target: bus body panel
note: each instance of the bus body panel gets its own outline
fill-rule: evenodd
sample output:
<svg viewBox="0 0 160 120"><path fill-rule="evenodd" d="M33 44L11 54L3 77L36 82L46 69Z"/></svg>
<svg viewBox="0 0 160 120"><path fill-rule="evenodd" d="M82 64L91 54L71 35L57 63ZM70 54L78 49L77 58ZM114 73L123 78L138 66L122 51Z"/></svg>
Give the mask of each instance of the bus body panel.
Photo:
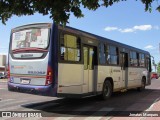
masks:
<svg viewBox="0 0 160 120"><path fill-rule="evenodd" d="M121 83L122 81L121 76L122 78L121 69L118 65L118 67L116 66L99 66L98 69L98 84L99 84L97 88L98 91L102 91L103 84L106 78L112 78L114 83L114 89L116 89L120 87L121 87Z"/></svg>
<svg viewBox="0 0 160 120"><path fill-rule="evenodd" d="M21 91L24 92L38 94L46 96L57 96L57 85L56 83L48 85L46 85L46 79L48 63L49 52L46 57L44 59L28 60L13 60L10 55L9 57L10 61L9 67L10 71L10 76L8 84L8 89L11 90Z"/></svg>
<svg viewBox="0 0 160 120"><path fill-rule="evenodd" d="M59 63L58 66L58 91L56 92L61 93L76 94L82 94L83 90L83 85L88 84L84 81L83 80L83 65L79 64L71 64Z"/></svg>
<svg viewBox="0 0 160 120"><path fill-rule="evenodd" d="M139 86L141 85L142 75L141 77L142 71L142 69L137 68L139 69L135 68L131 68L133 67L129 68L128 69L128 77L129 75L128 82L128 87L136 86L140 85Z"/></svg>
<svg viewBox="0 0 160 120"><path fill-rule="evenodd" d="M57 48L55 44L56 43L57 43L57 33L58 31L55 25L56 24L46 23L39 23L37 24L33 24L21 26L16 28L12 29L11 37L9 54L8 58L9 64L9 72L8 89L11 90L21 91L38 94L48 96L57 96L57 75L56 77L57 71L57 55L55 58L55 54L57 54ZM14 49L12 48L13 46L12 39L15 39L20 38L24 39L24 37L18 37L21 35L27 34L28 30L29 32L29 38L33 40L34 38L34 41L29 41L33 43L31 48L27 47L19 46L20 48L17 49L15 43L14 44ZM47 35L48 37L48 46L45 42L45 48L41 47L43 44L43 39L47 40ZM14 32L20 32L20 34L22 30L22 34L15 35ZM40 48L33 47L33 46L37 46L37 42L40 46ZM39 33L38 29L42 31ZM52 81L47 81L47 79L49 79ZM55 52L50 52L50 51L54 51ZM34 32L37 31L37 33ZM47 33L48 30L48 35ZM53 40L56 39L55 41ZM54 47L49 47L52 46Z"/></svg>
<svg viewBox="0 0 160 120"><path fill-rule="evenodd" d="M16 59L14 60L9 54L10 65L9 63L10 71L10 79L13 83L22 84L39 85L45 85L47 72L48 62L49 52L46 57L44 59L40 59L36 60L38 59L23 60L19 59L21 60ZM27 83L27 79L28 81L30 83ZM25 82L26 79L26 84Z"/></svg>
<svg viewBox="0 0 160 120"><path fill-rule="evenodd" d="M19 84L8 82L8 89L11 90L17 91L30 93L35 94L37 94L45 96L57 96L56 89L57 91L57 86L54 86L54 87L51 85L46 86L42 85L43 86L39 85L29 85Z"/></svg>
<svg viewBox="0 0 160 120"><path fill-rule="evenodd" d="M100 91L102 91L103 85L104 82L106 78L111 78L113 79L114 87L114 91L117 91L119 88L119 90L124 89L128 89L136 87L140 87L141 85L141 81L143 76L145 76L147 80L148 80L148 79L147 75L148 76L149 73L146 68L127 68L126 70L128 77L127 75L126 79L123 79L123 73L121 69L121 67L111 66L99 66L98 69L98 77L97 92ZM147 85L148 85L148 81L147 82L146 80L146 84Z"/></svg>
<svg viewBox="0 0 160 120"><path fill-rule="evenodd" d="M137 54L142 53L150 59L150 55L148 52L129 46L92 34L69 27L65 28L60 27L61 29L60 31L57 26L53 24L44 25L44 24L35 24L18 27L12 30L12 32L21 30L25 29L29 29L41 27L45 28L47 25L51 33L49 37L48 47L42 48L42 52L38 51L22 52L17 52L20 48L15 49L15 54L13 50L10 50L9 56L9 68L10 76L9 80L8 85L9 90L13 89L25 91L29 91L33 93L37 93L43 95L55 96L62 97L72 97L79 96L77 97L85 96L101 94L103 89L103 85L105 80L109 79L113 80L113 91L120 91L126 89L141 87L142 83L142 77L146 77L146 85L150 85L150 70L148 71L147 64L143 67L138 66L136 67L131 67L129 59L129 50L137 52ZM81 40L77 45L79 45L80 61L74 61L61 59L61 40L65 37L60 35L61 31L62 33L74 35ZM102 56L99 56L99 43L103 42L106 45L116 46L117 63L110 64L107 62L101 64L99 60ZM52 81L51 84L45 84L48 78ZM123 58L123 63L125 65L125 69L121 62ZM14 48L16 48L16 41L14 44ZM47 36L46 32L43 37ZM67 32L63 31L67 28ZM48 72L48 67L51 72ZM87 50L86 54L83 53ZM84 63L88 60L87 64ZM29 57L32 54L33 57ZM105 52L106 57L107 59L107 55ZM71 40L71 45L73 40ZM9 48L11 49L11 44ZM30 33L27 34L31 35ZM39 34L36 35L39 36ZM29 58L23 58L27 57Z"/></svg>

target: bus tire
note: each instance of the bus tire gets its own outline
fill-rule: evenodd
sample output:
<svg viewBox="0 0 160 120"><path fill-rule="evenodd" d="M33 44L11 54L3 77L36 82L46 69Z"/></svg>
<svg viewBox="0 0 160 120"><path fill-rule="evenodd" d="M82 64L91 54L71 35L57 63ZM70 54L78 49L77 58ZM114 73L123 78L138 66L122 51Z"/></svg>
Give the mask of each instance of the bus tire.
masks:
<svg viewBox="0 0 160 120"><path fill-rule="evenodd" d="M111 97L113 90L113 88L111 82L108 80L106 80L103 85L102 95L102 99L105 100Z"/></svg>
<svg viewBox="0 0 160 120"><path fill-rule="evenodd" d="M146 80L144 76L142 79L142 82L141 87L139 87L136 89L140 92L144 90L146 85Z"/></svg>
<svg viewBox="0 0 160 120"><path fill-rule="evenodd" d="M8 91L14 91L12 89L8 87Z"/></svg>

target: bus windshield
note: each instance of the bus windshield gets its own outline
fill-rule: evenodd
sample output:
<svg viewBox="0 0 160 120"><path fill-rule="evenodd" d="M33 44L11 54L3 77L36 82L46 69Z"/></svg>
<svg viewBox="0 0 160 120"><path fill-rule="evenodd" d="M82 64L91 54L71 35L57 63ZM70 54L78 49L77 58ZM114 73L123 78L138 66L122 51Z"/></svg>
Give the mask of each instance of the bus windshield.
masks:
<svg viewBox="0 0 160 120"><path fill-rule="evenodd" d="M15 31L12 35L12 44L11 42L12 47L11 50L15 50L20 49L27 48L31 49L29 48L35 48L46 49L49 43L49 29L47 28L33 28L31 29L27 29L16 32Z"/></svg>

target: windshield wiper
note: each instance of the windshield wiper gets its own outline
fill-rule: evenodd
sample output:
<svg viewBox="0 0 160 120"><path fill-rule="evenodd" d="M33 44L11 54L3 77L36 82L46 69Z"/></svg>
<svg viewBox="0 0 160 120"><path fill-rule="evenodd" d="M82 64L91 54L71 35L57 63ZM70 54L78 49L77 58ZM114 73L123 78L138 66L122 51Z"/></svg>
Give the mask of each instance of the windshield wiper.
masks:
<svg viewBox="0 0 160 120"><path fill-rule="evenodd" d="M33 51L45 52L49 51L41 48L21 48L19 49L12 50L13 54L14 53L22 52Z"/></svg>

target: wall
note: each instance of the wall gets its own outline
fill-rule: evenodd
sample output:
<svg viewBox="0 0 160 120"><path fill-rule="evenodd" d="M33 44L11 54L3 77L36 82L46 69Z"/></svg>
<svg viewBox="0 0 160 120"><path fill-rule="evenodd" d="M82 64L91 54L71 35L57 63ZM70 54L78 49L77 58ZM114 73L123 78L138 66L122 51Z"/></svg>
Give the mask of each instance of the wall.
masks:
<svg viewBox="0 0 160 120"><path fill-rule="evenodd" d="M7 59L7 56L5 55L0 55L0 71L5 71L6 69L7 60L6 62Z"/></svg>

